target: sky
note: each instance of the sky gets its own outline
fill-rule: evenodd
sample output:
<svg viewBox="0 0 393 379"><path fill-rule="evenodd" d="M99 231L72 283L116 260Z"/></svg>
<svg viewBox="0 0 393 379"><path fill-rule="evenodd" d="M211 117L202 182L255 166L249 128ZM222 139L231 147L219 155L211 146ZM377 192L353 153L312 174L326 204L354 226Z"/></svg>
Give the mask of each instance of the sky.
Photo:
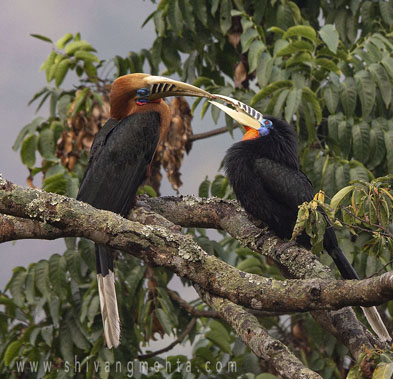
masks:
<svg viewBox="0 0 393 379"><path fill-rule="evenodd" d="M21 162L19 153L13 151L11 147L20 129L36 116L34 104L28 108L27 104L33 94L46 85L45 74L38 69L51 50L51 45L31 37L32 33L48 36L54 41L68 32L73 33L80 32L83 39L89 42L97 49L99 58L108 60L116 55L126 56L129 51L138 51L143 48L150 48L155 38L154 26L152 22L141 28L143 22L157 6L148 0L117 0L112 2L105 0L64 1L58 0L3 0L0 18L0 113L1 117L0 132L0 171L5 178L17 184L25 186L28 172ZM233 138L228 135L195 142L190 155L185 157L182 169L184 186L179 190L183 194L197 194L199 184L207 175L212 179L216 173L227 148L233 143ZM0 255L3 259L3 263L0 267L0 288L4 288L12 273L12 269L19 265L26 266L41 259L46 259L54 253L61 253L66 249L63 240L48 241L42 240L25 240L0 244ZM193 123L194 134L223 126L223 116L216 126L209 116L200 121L200 116L196 113ZM165 179L161 189L162 195L172 195L176 194ZM69 80L64 83L71 88L74 83ZM44 108L38 115L47 116ZM239 139L240 134L236 131L234 139Z"/></svg>

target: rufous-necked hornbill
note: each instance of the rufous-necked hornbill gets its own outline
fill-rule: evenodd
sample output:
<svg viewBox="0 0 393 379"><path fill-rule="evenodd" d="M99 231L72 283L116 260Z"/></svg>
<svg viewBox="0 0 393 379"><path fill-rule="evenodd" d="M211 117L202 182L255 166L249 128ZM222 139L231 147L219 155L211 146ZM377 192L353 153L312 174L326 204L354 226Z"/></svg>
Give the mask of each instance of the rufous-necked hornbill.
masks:
<svg viewBox="0 0 393 379"><path fill-rule="evenodd" d="M229 97L218 95L214 95L216 99L221 99L232 107L229 107L215 101L209 100L246 128L242 141L236 143L227 151L224 161L226 173L239 202L249 214L262 221L281 238L290 240L297 218L298 206L313 199L314 190L310 181L300 168L298 163L297 138L295 130L284 121L273 117L265 117L259 112L247 105ZM324 248L332 258L344 279L359 279L358 275L339 247L335 233L332 227L328 225L324 237ZM363 308L365 315L373 330L383 342L392 340L375 307ZM304 232L296 241L308 248L310 247L310 239Z"/></svg>
<svg viewBox="0 0 393 379"><path fill-rule="evenodd" d="M151 162L159 142L166 134L170 125L170 115L169 106L161 99L168 96L192 96L209 97L208 93L191 85L161 77L138 73L121 76L113 82L110 97L111 117L96 135L91 148L90 158L83 178L80 187L77 199L90 204L97 208L112 211L126 217L130 211L134 203L137 190L146 178L148 167ZM119 346L120 336L120 323L115 288L113 266L113 249L103 245L96 244L96 257L97 275L101 310L104 328L104 334L107 346L110 348Z"/></svg>

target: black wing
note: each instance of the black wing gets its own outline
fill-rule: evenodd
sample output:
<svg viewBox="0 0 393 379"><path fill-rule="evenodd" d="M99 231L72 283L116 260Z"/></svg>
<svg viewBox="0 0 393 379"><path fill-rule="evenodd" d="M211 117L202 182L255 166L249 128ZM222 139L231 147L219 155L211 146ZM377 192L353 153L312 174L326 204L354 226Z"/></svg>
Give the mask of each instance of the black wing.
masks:
<svg viewBox="0 0 393 379"><path fill-rule="evenodd" d="M81 183L77 199L84 201L98 208L113 211L124 216L129 213L137 190L144 180L146 175L146 168L151 161L159 140L159 131L160 121L159 114L155 112L134 114L119 122L110 119L97 134L91 149L91 154L86 171Z"/></svg>
<svg viewBox="0 0 393 379"><path fill-rule="evenodd" d="M260 158L255 161L254 168L255 173L263 183L263 187L276 202L284 205L290 208L295 208L297 213L297 206L306 201L312 201L314 194L314 190L312 185L308 178L302 171L293 169L281 164L266 158Z"/></svg>

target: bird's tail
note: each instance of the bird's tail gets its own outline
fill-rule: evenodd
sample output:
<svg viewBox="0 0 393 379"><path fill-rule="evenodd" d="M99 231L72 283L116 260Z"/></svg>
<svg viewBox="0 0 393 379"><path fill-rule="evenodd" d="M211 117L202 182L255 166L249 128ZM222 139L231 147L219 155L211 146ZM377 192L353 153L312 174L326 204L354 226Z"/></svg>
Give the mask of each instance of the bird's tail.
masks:
<svg viewBox="0 0 393 379"><path fill-rule="evenodd" d="M113 258L112 249L105 246L96 244L96 256L97 278L99 293L101 311L103 323L105 340L108 348L117 347L120 342L120 323L115 286L115 281L113 267Z"/></svg>
<svg viewBox="0 0 393 379"><path fill-rule="evenodd" d="M383 322L379 313L375 307L362 307L363 312L369 324L373 330L377 335L382 342L391 341L391 338L388 332L386 327ZM329 254L332 258L341 274L344 279L360 279L353 267L349 262L341 250L337 247L330 249Z"/></svg>

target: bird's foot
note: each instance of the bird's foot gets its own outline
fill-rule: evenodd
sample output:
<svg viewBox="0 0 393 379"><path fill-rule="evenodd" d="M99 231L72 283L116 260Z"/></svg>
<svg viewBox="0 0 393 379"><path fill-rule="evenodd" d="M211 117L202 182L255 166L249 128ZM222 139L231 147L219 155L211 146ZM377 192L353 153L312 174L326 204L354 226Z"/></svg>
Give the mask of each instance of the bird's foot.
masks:
<svg viewBox="0 0 393 379"><path fill-rule="evenodd" d="M296 241L291 240L286 242L285 242L279 245L280 246L276 249L276 253L277 255L281 255L281 253L287 249L296 245Z"/></svg>

